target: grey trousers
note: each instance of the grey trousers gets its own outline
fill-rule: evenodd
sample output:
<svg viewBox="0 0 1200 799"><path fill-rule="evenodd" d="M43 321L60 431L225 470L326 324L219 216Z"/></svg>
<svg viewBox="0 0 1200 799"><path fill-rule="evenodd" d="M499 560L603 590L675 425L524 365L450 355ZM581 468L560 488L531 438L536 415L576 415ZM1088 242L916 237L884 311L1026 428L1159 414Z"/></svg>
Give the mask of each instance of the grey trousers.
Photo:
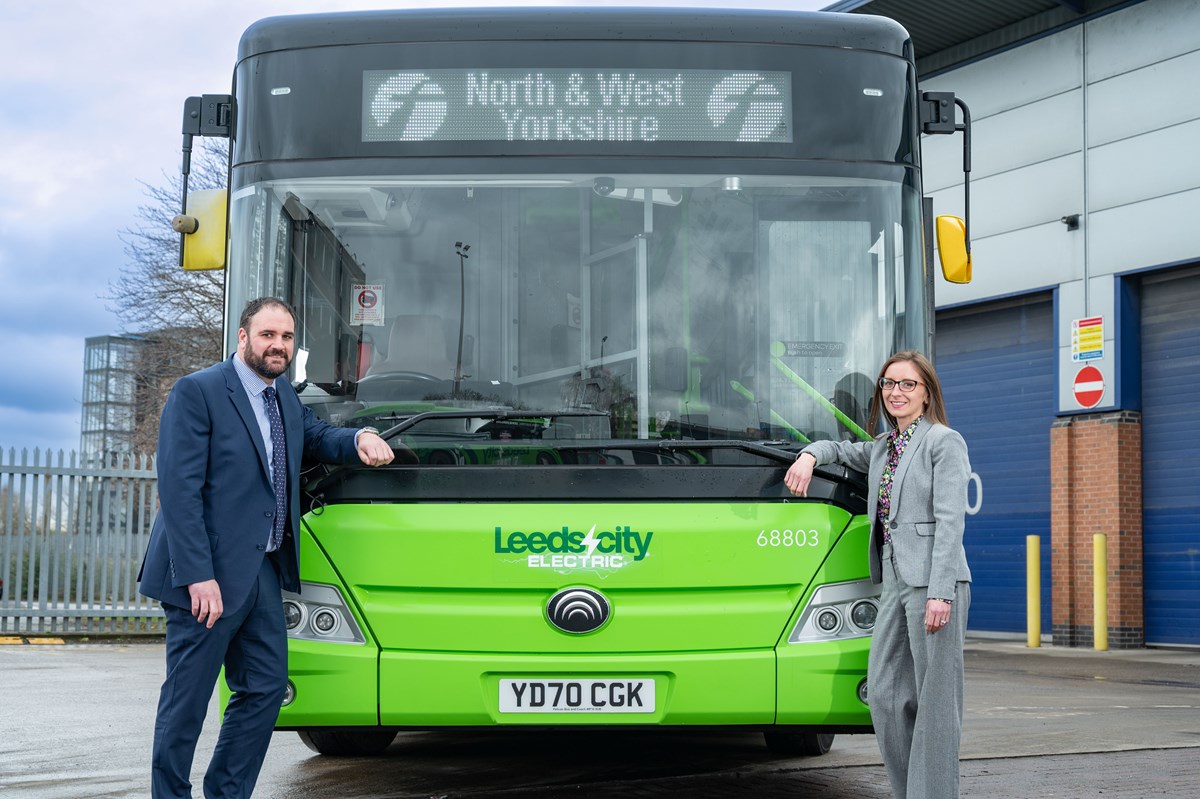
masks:
<svg viewBox="0 0 1200 799"><path fill-rule="evenodd" d="M970 583L958 582L948 625L936 633L926 633L924 625L927 588L908 586L898 576L892 560L891 544L884 544L881 554L883 584L880 609L873 635L868 668L868 698L877 739L895 799L957 799L959 795L959 748L963 710L963 651L970 598Z"/></svg>

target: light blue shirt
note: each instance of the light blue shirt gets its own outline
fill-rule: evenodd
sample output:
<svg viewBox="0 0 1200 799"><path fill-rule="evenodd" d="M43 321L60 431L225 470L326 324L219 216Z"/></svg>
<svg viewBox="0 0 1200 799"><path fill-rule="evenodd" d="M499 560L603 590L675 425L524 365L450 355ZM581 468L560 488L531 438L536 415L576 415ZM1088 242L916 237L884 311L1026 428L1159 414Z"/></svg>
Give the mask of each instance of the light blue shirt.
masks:
<svg viewBox="0 0 1200 799"><path fill-rule="evenodd" d="M247 394L259 428L265 451L269 455L273 448L270 432L270 422L265 409L263 394L268 385L275 387L277 380L272 380L270 384L264 382L262 378L245 363L239 353L235 353L233 360L235 370ZM268 524L266 533L267 551L273 551L271 544L271 525ZM273 465L269 456L267 460L269 475L273 482ZM355 433L355 444L362 432L361 430Z"/></svg>
<svg viewBox="0 0 1200 799"><path fill-rule="evenodd" d="M240 353L235 353L233 360L235 370L250 401L264 446L265 452L269 454L273 449L270 432L270 422L265 409L263 394L268 385L275 387L275 380L268 384L242 360ZM267 551L273 551L271 544L272 524L267 524L265 538L267 546ZM269 456L267 460L269 475L273 482L273 464Z"/></svg>

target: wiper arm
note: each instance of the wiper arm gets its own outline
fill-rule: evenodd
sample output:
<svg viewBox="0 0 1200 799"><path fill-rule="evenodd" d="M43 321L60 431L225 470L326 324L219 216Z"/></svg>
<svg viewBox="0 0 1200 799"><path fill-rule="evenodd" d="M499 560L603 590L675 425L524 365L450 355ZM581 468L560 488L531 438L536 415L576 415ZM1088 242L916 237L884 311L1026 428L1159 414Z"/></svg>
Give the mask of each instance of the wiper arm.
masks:
<svg viewBox="0 0 1200 799"><path fill-rule="evenodd" d="M669 439L653 442L653 446L658 449L668 450L687 449L737 449L772 460L790 464L795 460L796 454L759 442L740 440L726 440L706 441Z"/></svg>
<svg viewBox="0 0 1200 799"><path fill-rule="evenodd" d="M413 415L384 430L379 434L381 438L387 441L421 423L433 419L473 418L498 420L503 419L527 420L569 417L608 417L607 412L586 410L550 411L504 408L489 409L428 411ZM336 465L323 475L307 484L304 490L311 494L318 492L336 477L349 470L362 467L362 463L349 463Z"/></svg>
<svg viewBox="0 0 1200 799"><path fill-rule="evenodd" d="M547 441L542 444L556 449L577 450L627 450L652 452L665 451L710 449L737 449L775 461L790 464L795 460L796 454L787 450L755 441L727 440L667 439L645 440L611 439L600 441L596 440L586 441L571 440L565 441ZM784 444L788 442L770 442Z"/></svg>
<svg viewBox="0 0 1200 799"><path fill-rule="evenodd" d="M568 417L608 417L607 412L586 410L572 411L548 411L501 408L499 409L485 409L442 411L428 411L413 415L386 429L380 433L381 438L387 440L425 421L432 419L476 418L500 420L505 419L525 420Z"/></svg>

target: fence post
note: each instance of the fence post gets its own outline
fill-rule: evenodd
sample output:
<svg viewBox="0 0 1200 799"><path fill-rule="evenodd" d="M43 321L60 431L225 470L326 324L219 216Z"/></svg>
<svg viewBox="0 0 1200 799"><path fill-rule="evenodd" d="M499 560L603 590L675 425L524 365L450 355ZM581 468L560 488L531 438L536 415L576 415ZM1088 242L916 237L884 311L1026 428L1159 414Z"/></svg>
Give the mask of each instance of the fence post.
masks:
<svg viewBox="0 0 1200 799"><path fill-rule="evenodd" d="M1027 571L1027 646L1031 648L1040 648L1041 630L1040 559L1040 535L1027 535L1026 539L1027 555L1026 559Z"/></svg>
<svg viewBox="0 0 1200 799"><path fill-rule="evenodd" d="M1107 535L1102 533L1093 535L1093 565L1094 649L1102 651L1108 649L1108 639L1107 628L1108 624L1107 601Z"/></svg>

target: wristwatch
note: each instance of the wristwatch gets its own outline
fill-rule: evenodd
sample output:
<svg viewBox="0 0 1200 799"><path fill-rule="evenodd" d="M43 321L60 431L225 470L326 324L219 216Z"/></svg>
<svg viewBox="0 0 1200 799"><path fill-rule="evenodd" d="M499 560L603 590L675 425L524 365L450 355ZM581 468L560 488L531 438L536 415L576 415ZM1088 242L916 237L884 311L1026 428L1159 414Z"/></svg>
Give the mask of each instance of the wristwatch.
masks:
<svg viewBox="0 0 1200 799"><path fill-rule="evenodd" d="M360 432L371 433L376 435L380 435L380 431L376 428L371 426L367 426L360 428Z"/></svg>

